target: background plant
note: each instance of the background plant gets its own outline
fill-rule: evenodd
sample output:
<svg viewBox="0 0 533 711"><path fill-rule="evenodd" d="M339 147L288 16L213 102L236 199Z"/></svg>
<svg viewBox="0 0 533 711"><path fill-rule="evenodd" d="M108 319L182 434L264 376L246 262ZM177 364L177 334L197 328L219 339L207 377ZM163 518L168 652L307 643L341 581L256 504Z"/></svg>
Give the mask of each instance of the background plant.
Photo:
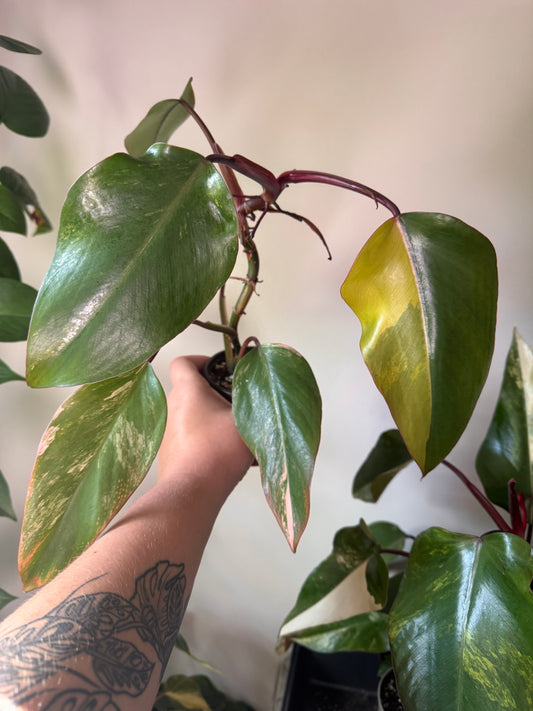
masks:
<svg viewBox="0 0 533 711"><path fill-rule="evenodd" d="M533 622L532 483L532 442L533 352L515 330L508 356L499 399L488 431L476 457L476 469L483 486L483 492L452 463L444 459L442 464L459 478L492 519L486 534L456 533L432 526L415 537L406 534L393 523L382 521L368 525L361 519L359 525L337 531L331 554L308 576L281 630L282 647L294 640L318 652L361 651L391 654L402 701L407 710L440 709L528 708L533 698L533 648L529 631ZM388 485L412 459L398 430L384 432L353 480L353 497L376 503ZM334 608L344 579L362 566L369 595L373 597L376 608L330 622L311 610L326 598ZM507 509L504 517L499 508Z"/></svg>
<svg viewBox="0 0 533 711"><path fill-rule="evenodd" d="M22 281L16 258L4 240L0 236L0 342L26 341L32 309L38 291ZM23 78L8 68L0 65L0 123L13 132L29 137L41 137L46 134L49 126L48 112L39 96ZM4 166L0 168L0 231L28 236L28 225L33 223L34 236L50 231L51 226L39 203L37 196L26 179L12 167ZM0 515L16 520L7 482L0 470ZM35 55L41 54L39 49L23 42L0 35L0 49ZM16 372L4 361L0 359L0 384L17 380L23 381L24 377ZM14 597L0 588L0 608L11 601Z"/></svg>

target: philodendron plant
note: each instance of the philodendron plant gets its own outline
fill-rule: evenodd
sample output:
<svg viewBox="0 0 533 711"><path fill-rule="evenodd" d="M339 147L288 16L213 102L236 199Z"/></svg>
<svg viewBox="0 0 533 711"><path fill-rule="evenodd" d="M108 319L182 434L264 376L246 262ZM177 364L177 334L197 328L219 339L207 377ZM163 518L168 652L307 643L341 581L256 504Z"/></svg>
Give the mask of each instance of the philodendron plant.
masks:
<svg viewBox="0 0 533 711"><path fill-rule="evenodd" d="M475 465L484 490L480 489L446 458L441 463L459 477L493 521L486 534L454 533L434 526L412 538L392 523L381 521L367 525L363 519L358 525L337 531L331 554L309 575L281 630L282 647L294 640L317 651L365 651L391 654L398 687L406 711L427 711L510 709L520 711L533 706L533 597L530 585L533 577L532 534L533 440L533 351L515 330L507 359L502 387L490 427L478 453ZM414 458L397 428L383 433L353 480L353 496L364 501L376 503L389 483ZM333 608L343 580L363 567L368 591L375 601L373 608L344 619L325 620L311 610L327 597ZM497 507L508 510L504 515Z"/></svg>
<svg viewBox="0 0 533 711"><path fill-rule="evenodd" d="M320 439L321 403L318 385L306 360L288 345L260 343L259 333L241 338L242 316L254 294L259 274L258 248L260 225L272 213L285 213L312 229L330 252L320 231L309 218L283 210L277 201L287 184L314 182L337 186L367 197L392 213L363 246L341 287L343 297L362 322L362 355L388 404L411 456L426 474L445 458L465 428L487 375L493 349L497 294L496 258L491 243L475 229L448 214L404 213L384 195L352 180L317 171L291 170L277 176L241 155L226 156L194 109L194 97L190 81L180 98L157 103L125 141L127 152L113 155L90 169L71 187L62 212L56 252L35 303L28 338L26 381L33 387L81 385L56 413L40 444L27 498L19 555L20 575L27 590L43 584L83 551L117 513L142 480L158 450L165 425L165 397L151 364L159 349L190 325L218 332L223 344L222 370L232 387L232 407L238 429L257 460L266 497L293 551L296 547L309 516L309 487ZM190 115L197 121L211 148L208 157L168 143L175 129ZM237 180L240 173L261 185L258 196L245 196ZM228 304L226 283L237 275L243 284L234 304ZM202 320L202 312L217 297L219 321ZM246 257L247 274L232 274L240 248Z"/></svg>

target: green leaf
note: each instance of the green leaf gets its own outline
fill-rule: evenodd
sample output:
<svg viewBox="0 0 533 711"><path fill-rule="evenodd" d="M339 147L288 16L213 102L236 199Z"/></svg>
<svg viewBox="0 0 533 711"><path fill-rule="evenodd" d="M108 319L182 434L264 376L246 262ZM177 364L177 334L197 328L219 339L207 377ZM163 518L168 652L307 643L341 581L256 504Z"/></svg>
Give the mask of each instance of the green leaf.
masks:
<svg viewBox="0 0 533 711"><path fill-rule="evenodd" d="M0 120L8 128L16 133L31 137L40 137L46 135L49 125L49 115L42 101L28 83L18 75L5 67L0 67Z"/></svg>
<svg viewBox="0 0 533 711"><path fill-rule="evenodd" d="M16 373L10 369L4 361L0 360L0 384L7 382L18 380L24 380L24 378Z"/></svg>
<svg viewBox="0 0 533 711"><path fill-rule="evenodd" d="M399 690L406 709L440 711L500 711L506 709L520 711L530 707L533 696L533 598L530 587L533 571L533 559L530 546L522 539L511 534L493 533L480 538L452 533L433 527L421 534L415 541L401 588L390 614L390 635L393 663L397 674Z"/></svg>
<svg viewBox="0 0 533 711"><path fill-rule="evenodd" d="M383 607L387 601L389 575L387 566L384 559L379 553L375 552L370 557L367 563L365 573L368 591L374 599L376 604Z"/></svg>
<svg viewBox="0 0 533 711"><path fill-rule="evenodd" d="M396 475L411 462L412 458L398 430L392 429L381 434L378 441L357 473L353 483L352 494L355 498L370 502L377 502L384 490Z"/></svg>
<svg viewBox="0 0 533 711"><path fill-rule="evenodd" d="M389 648L387 626L388 628L388 616L378 611L370 611L349 618L303 630L294 634L291 638L301 645L318 652L328 653L346 651L363 651L373 653L380 653L387 652Z"/></svg>
<svg viewBox="0 0 533 711"><path fill-rule="evenodd" d="M340 529L335 535L331 554L318 565L310 574L305 581L298 596L296 603L283 622L283 626L315 605L334 590L353 571L367 561L376 548L376 544L365 522L361 520L357 526Z"/></svg>
<svg viewBox="0 0 533 711"><path fill-rule="evenodd" d="M441 214L409 213L390 219L379 228L362 249L342 287L342 296L360 319L362 326L361 350L377 387L382 393L408 449L424 474L434 468L448 453L461 435L470 417L487 375L493 350L497 295L497 270L494 249L488 240L476 230L455 218Z"/></svg>
<svg viewBox="0 0 533 711"><path fill-rule="evenodd" d="M8 593L4 590L0 588L0 609L1 609L14 600L17 599L16 596L14 596Z"/></svg>
<svg viewBox="0 0 533 711"><path fill-rule="evenodd" d="M27 210L30 218L36 225L35 235L49 232L52 228L51 223L40 205L36 194L26 179L19 173L12 168L4 165L0 170L0 183L11 192L12 195L23 209L32 208L31 212ZM25 229L24 234L27 234Z"/></svg>
<svg viewBox="0 0 533 711"><path fill-rule="evenodd" d="M31 45L21 41L8 37L4 35L0 35L0 47L14 52L38 55L42 53L41 50Z"/></svg>
<svg viewBox="0 0 533 711"><path fill-rule="evenodd" d="M81 177L70 191L63 209L56 252L37 299L29 336L27 369L28 383L34 387L87 383L114 376L137 366L189 325L199 315L231 273L238 251L236 216L232 199L220 175L203 157L190 151L158 144L150 149L141 161L121 153L106 159Z"/></svg>
<svg viewBox="0 0 533 711"><path fill-rule="evenodd" d="M489 429L476 459L476 468L488 497L496 504L508 509L508 481L513 478L517 481L517 490L524 493L527 499L533 494L533 351L515 329L507 359L501 391Z"/></svg>
<svg viewBox="0 0 533 711"><path fill-rule="evenodd" d="M12 503L11 498L9 491L8 485L1 471L0 472L0 516L9 518L16 521L17 519Z"/></svg>
<svg viewBox="0 0 533 711"><path fill-rule="evenodd" d="M4 278L6 277L11 279L20 280L20 272L14 256L5 241L0 236L0 278Z"/></svg>
<svg viewBox="0 0 533 711"><path fill-rule="evenodd" d="M26 590L43 585L80 554L96 537L122 507L144 478L158 450L164 431L166 416L166 400L162 389L149 364L145 363L134 370L118 377L82 387L63 403L41 440L27 496L19 554L19 571Z"/></svg>
<svg viewBox="0 0 533 711"><path fill-rule="evenodd" d="M32 287L22 283L17 279L13 279L2 277L0 281L0 341L21 341L26 340L33 306L38 292Z"/></svg>
<svg viewBox="0 0 533 711"><path fill-rule="evenodd" d="M20 205L9 189L0 184L0 230L8 231L26 235L27 231L26 222L24 212Z"/></svg>
<svg viewBox="0 0 533 711"><path fill-rule="evenodd" d="M265 496L292 550L295 551L309 517L309 489L320 438L321 416L321 398L314 376L306 360L294 350L280 345L264 345L252 349L237 365L233 380L233 413L238 430L259 463Z"/></svg>
<svg viewBox="0 0 533 711"><path fill-rule="evenodd" d="M174 132L190 115L177 99L170 99L159 102L153 106L145 117L134 130L125 138L125 146L128 153L137 158L142 156L152 144L160 142L166 143ZM188 82L180 98L193 107L195 100L191 78Z"/></svg>

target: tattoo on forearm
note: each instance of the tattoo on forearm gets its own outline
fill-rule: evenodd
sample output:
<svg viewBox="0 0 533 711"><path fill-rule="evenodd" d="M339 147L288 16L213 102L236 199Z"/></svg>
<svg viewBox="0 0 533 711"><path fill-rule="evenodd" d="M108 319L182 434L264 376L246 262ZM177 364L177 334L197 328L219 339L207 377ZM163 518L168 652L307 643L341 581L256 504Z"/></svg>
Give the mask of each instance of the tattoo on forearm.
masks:
<svg viewBox="0 0 533 711"><path fill-rule="evenodd" d="M185 593L186 579L183 566L161 561L136 579L134 593L129 600L115 593L105 592L78 595L74 593L45 615L14 630L0 640L0 694L18 704L40 699L43 711L121 711L120 698L137 697L144 692L153 675L155 664L154 654L148 656L144 653L150 646L164 669L172 650L186 605ZM62 692L53 694L58 687L52 677L56 676Z"/></svg>

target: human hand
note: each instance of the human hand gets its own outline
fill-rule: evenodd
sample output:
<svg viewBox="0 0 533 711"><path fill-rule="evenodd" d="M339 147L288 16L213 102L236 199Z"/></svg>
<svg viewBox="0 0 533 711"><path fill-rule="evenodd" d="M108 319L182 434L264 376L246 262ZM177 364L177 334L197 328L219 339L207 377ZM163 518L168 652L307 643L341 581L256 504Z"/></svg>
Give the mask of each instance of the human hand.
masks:
<svg viewBox="0 0 533 711"><path fill-rule="evenodd" d="M201 480L209 481L210 485L221 484L227 495L250 467L253 457L238 433L229 403L212 389L200 373L207 359L201 355L175 358L170 365L172 389L167 399L168 407L167 425L159 454L158 481L186 476Z"/></svg>

